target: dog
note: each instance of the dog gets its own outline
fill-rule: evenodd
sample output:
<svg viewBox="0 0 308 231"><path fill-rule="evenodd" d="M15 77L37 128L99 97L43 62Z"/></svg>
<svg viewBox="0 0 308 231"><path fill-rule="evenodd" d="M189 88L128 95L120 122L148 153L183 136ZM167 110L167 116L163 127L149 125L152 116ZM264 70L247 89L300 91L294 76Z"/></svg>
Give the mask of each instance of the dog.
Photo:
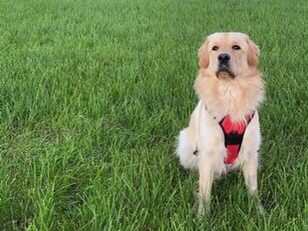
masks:
<svg viewBox="0 0 308 231"><path fill-rule="evenodd" d="M211 190L213 181L229 171L238 168L242 169L247 189L251 195L257 195L257 184L258 152L261 142L261 138L258 109L264 97L264 83L257 67L259 54L259 48L246 34L235 32L220 32L209 35L198 51L199 65L199 71L194 85L199 101L191 115L189 126L179 133L176 153L182 166L186 169L199 169L199 189L198 193L199 201L198 213L201 215L210 210Z"/></svg>

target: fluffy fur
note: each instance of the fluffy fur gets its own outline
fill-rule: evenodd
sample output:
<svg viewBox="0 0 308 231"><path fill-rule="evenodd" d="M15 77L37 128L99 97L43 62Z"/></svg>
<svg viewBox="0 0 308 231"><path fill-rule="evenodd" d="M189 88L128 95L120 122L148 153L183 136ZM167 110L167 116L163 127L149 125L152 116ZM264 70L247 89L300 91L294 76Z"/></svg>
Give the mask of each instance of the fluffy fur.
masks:
<svg viewBox="0 0 308 231"><path fill-rule="evenodd" d="M257 190L257 180L258 152L261 141L261 137L259 125L259 119L257 110L263 98L263 82L257 68L259 49L256 44L249 39L247 35L240 33L217 33L210 35L201 47L198 54L200 68L194 86L196 92L200 100L191 116L189 126L181 131L178 138L178 146L176 152L183 167L187 169L199 169L199 213L203 214L206 208L209 208L212 183L214 179L225 173L229 170L239 167L242 169L247 187L251 194L256 194ZM251 122L247 126L238 158L230 165L224 164L224 157L226 154L223 132L218 123L224 116L229 115L233 121L244 121L246 115L255 111L255 114ZM218 55L222 53L226 53L230 55L229 73L219 71ZM198 148L198 156L192 153ZM234 45L240 46L240 49L235 49ZM234 72L234 76L229 75ZM216 45L218 49L214 48Z"/></svg>

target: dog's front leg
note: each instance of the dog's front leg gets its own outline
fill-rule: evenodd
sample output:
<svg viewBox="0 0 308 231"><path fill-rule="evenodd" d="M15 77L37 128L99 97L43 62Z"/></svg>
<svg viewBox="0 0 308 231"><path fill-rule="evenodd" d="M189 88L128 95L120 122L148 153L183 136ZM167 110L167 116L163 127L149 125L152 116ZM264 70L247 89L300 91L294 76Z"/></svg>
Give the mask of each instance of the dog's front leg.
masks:
<svg viewBox="0 0 308 231"><path fill-rule="evenodd" d="M262 213L265 213L265 211L260 200L257 189L257 175L258 163L257 152L256 154L243 164L243 172L246 186L249 193L252 197L257 202L259 211Z"/></svg>
<svg viewBox="0 0 308 231"><path fill-rule="evenodd" d="M257 155L253 155L255 156L249 158L243 165L243 171L245 182L248 192L252 195L257 195L257 170L258 166Z"/></svg>
<svg viewBox="0 0 308 231"><path fill-rule="evenodd" d="M211 190L213 182L213 178L214 174L213 166L211 158L210 158L213 153L210 153L201 149L199 155L199 203L198 214L201 215L205 215L205 211L208 215L210 211L211 193Z"/></svg>

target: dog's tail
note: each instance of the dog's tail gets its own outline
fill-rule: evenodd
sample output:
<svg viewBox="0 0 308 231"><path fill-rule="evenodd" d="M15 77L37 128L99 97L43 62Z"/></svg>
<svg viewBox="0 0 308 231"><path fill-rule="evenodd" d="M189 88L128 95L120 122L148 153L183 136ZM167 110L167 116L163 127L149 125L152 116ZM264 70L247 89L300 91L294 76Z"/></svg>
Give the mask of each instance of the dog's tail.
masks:
<svg viewBox="0 0 308 231"><path fill-rule="evenodd" d="M180 133L178 137L178 141L177 145L176 154L179 158L181 165L186 169L197 169L198 167L198 157L194 153L196 150L196 143L192 141L192 137L189 136L188 128L184 128Z"/></svg>

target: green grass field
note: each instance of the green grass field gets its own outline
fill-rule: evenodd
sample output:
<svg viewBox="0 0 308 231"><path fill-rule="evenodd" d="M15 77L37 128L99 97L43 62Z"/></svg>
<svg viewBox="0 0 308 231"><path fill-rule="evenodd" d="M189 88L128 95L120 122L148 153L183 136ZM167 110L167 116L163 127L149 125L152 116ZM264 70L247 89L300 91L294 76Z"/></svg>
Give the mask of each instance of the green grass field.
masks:
<svg viewBox="0 0 308 231"><path fill-rule="evenodd" d="M0 230L142 230L267 230L271 231L308 230L308 108L307 43L308 5L306 1L266 1L238 0L206 1L196 0L184 1L168 0L164 1L118 0L24 0L16 1L2 0L0 6ZM197 51L206 35L216 31L240 31L249 34L261 49L260 67L266 80L267 99L260 110L263 144L261 149L262 167L259 173L260 194L267 214L263 215L256 212L255 205L248 199L241 172L231 173L215 184L213 189L212 212L209 218L198 219L196 215L196 204L197 174L183 171L174 154L175 138L181 128L187 125L189 116L197 101L192 87L197 71Z"/></svg>

